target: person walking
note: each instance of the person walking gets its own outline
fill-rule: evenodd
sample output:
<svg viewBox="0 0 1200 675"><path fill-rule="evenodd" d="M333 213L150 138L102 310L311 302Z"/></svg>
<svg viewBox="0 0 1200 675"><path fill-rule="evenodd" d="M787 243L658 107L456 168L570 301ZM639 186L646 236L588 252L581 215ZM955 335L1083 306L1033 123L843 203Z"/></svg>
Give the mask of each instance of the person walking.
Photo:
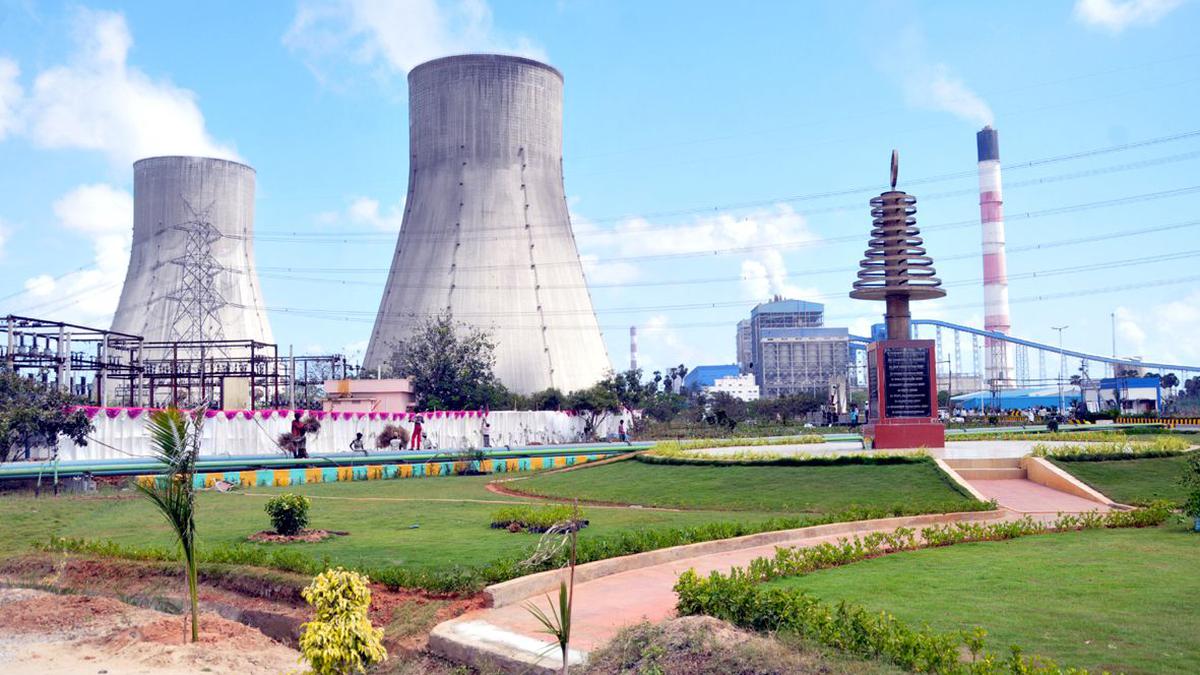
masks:
<svg viewBox="0 0 1200 675"><path fill-rule="evenodd" d="M422 445L423 435L422 424L423 426L423 417L419 415L415 418L410 448L414 451L419 451Z"/></svg>
<svg viewBox="0 0 1200 675"><path fill-rule="evenodd" d="M306 430L305 425L301 418L301 412L296 411L291 426L291 432L295 458L308 458L306 447Z"/></svg>
<svg viewBox="0 0 1200 675"><path fill-rule="evenodd" d="M625 425L625 419L620 419L618 427L618 437L620 441L629 444L629 441Z"/></svg>
<svg viewBox="0 0 1200 675"><path fill-rule="evenodd" d="M362 452L363 454L367 454L363 438L363 432L358 432L354 440L351 441L349 445L351 452Z"/></svg>
<svg viewBox="0 0 1200 675"><path fill-rule="evenodd" d="M483 415L481 423L481 430L483 443L482 448L491 448L490 433L491 425L486 415Z"/></svg>

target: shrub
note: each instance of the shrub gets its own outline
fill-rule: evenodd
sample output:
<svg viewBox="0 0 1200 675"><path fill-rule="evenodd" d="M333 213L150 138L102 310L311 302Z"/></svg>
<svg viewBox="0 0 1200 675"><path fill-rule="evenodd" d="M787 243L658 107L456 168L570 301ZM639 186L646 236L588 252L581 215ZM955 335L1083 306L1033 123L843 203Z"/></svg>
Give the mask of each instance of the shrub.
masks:
<svg viewBox="0 0 1200 675"><path fill-rule="evenodd" d="M300 533L309 523L308 512L311 505L310 499L304 496L287 493L273 497L265 504L265 510L271 519L275 532L281 535L290 536Z"/></svg>
<svg viewBox="0 0 1200 675"><path fill-rule="evenodd" d="M579 509L577 514L570 505L535 506L523 505L515 505L498 509L492 516L491 528L509 528L516 527L530 532L541 533L546 531L557 524L573 520L580 520L585 527L588 521L583 518L583 510Z"/></svg>
<svg viewBox="0 0 1200 675"><path fill-rule="evenodd" d="M393 439L400 439L400 446L405 449L408 445L410 437L410 432L404 427L397 425L387 424L378 435L376 439L376 447L379 449L388 449Z"/></svg>
<svg viewBox="0 0 1200 675"><path fill-rule="evenodd" d="M1190 491L1184 503L1184 514L1200 520L1200 452L1189 457L1180 483Z"/></svg>
<svg viewBox="0 0 1200 675"><path fill-rule="evenodd" d="M372 626L368 614L371 597L368 577L338 567L323 572L315 577L310 585L300 592L302 596L314 609L314 620L303 624L299 644L303 656L317 675L341 675L353 672L365 673L367 666L387 659L387 652L382 642L383 631Z"/></svg>
<svg viewBox="0 0 1200 675"><path fill-rule="evenodd" d="M1032 455L1046 457L1063 461L1099 461L1177 456L1188 452L1192 444L1186 439L1173 436L1159 436L1150 441L1123 440L1114 442L1101 442L1055 446L1040 443L1033 446Z"/></svg>

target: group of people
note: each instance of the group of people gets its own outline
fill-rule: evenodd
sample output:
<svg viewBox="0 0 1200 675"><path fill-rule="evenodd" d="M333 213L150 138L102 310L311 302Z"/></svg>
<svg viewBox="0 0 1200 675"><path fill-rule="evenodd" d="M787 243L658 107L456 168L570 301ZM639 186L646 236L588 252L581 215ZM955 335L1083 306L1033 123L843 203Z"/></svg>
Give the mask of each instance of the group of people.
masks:
<svg viewBox="0 0 1200 675"><path fill-rule="evenodd" d="M423 445L428 445L428 439L423 430L423 417L419 415L415 418L410 441L406 444L401 437L391 438L389 449L393 451L399 451L407 449L414 451L420 451ZM486 415L481 418L480 430L482 437L482 447L491 448L491 426ZM351 451L367 454L363 433L359 431L349 445ZM293 424L293 434L295 429Z"/></svg>

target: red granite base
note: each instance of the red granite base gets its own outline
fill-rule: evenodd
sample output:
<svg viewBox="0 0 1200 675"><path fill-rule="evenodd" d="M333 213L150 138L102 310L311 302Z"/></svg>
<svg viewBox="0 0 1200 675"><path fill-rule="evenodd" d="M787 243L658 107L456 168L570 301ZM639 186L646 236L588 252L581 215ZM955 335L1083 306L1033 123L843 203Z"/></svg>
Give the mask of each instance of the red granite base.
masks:
<svg viewBox="0 0 1200 675"><path fill-rule="evenodd" d="M911 422L893 422L889 421L865 425L863 432L864 438L868 440L867 446L877 449L902 449L922 447L927 448L945 448L944 426L940 423L919 421Z"/></svg>

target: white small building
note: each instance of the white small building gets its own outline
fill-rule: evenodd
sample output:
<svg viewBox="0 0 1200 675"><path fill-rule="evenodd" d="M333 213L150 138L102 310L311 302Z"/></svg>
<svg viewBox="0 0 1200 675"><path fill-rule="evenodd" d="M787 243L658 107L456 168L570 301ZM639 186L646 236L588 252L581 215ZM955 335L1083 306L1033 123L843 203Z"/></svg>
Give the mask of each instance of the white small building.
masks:
<svg viewBox="0 0 1200 675"><path fill-rule="evenodd" d="M739 375L731 375L715 378L711 386L704 387L705 393L712 395L718 392L725 392L738 399L745 401L752 401L760 399L760 392L753 374L741 374Z"/></svg>

